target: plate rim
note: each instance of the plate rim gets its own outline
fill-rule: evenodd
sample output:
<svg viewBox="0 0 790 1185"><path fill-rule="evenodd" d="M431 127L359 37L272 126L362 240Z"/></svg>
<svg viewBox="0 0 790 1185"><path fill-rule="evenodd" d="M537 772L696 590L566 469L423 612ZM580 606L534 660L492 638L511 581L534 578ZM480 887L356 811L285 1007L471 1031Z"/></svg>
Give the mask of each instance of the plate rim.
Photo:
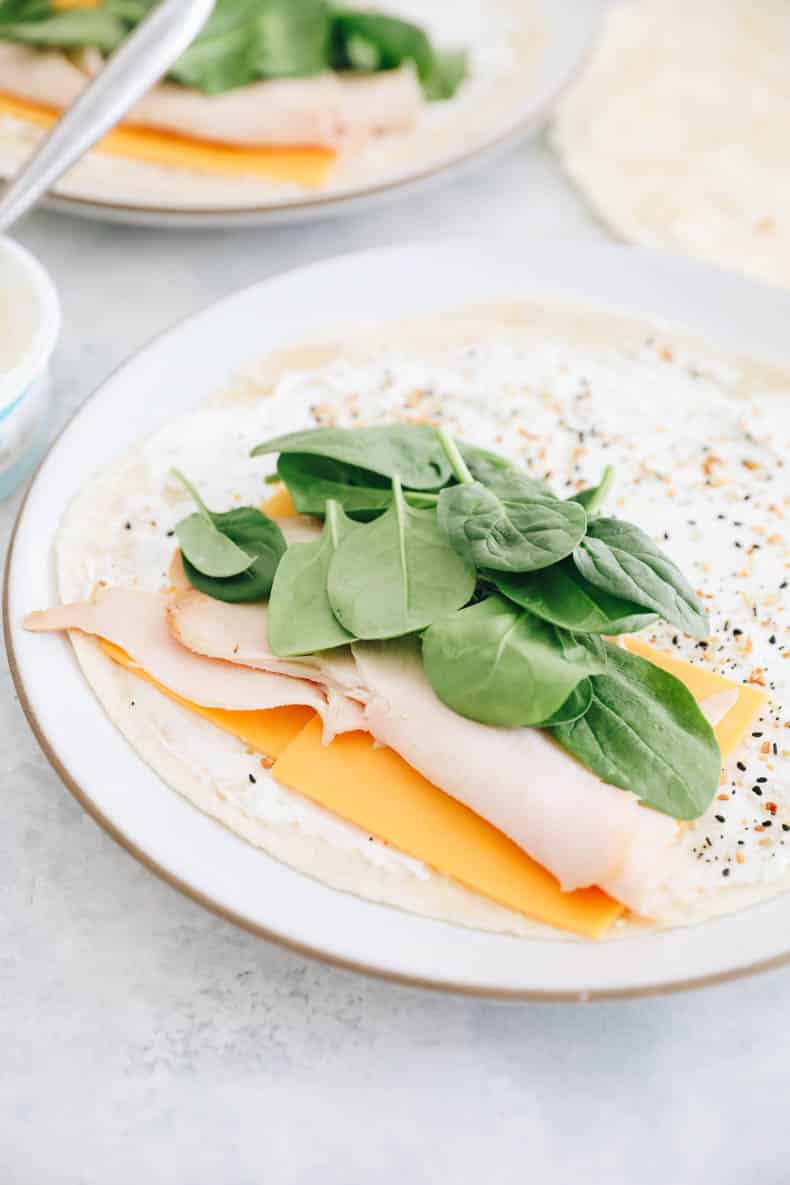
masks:
<svg viewBox="0 0 790 1185"><path fill-rule="evenodd" d="M356 210L379 205L400 194L419 193L443 180L451 180L513 150L531 134L545 125L553 109L577 80L588 63L601 36L606 6L594 0L592 4L582 6L585 23L584 38L562 80L548 91L536 106L509 121L501 131L485 139L472 149L462 149L415 172L339 193L313 197L297 202L281 201L264 205L175 206L83 197L52 192L42 202L42 208L83 219L183 230L261 226L339 217ZM544 18L548 17L552 0L540 0Z"/></svg>
<svg viewBox="0 0 790 1185"><path fill-rule="evenodd" d="M75 410L48 447L18 509L9 542L3 584L3 629L11 676L21 706L34 735L50 765L86 812L109 836L160 879L217 916L295 953L347 970L352 970L378 979L454 995L505 1000L569 1002L646 997L700 988L773 970L790 964L790 949L726 969L638 986L555 988L495 987L485 984L451 982L389 969L297 940L233 910L186 881L142 849L109 818L67 769L47 736L28 695L24 676L15 650L10 611L10 593L18 536L25 512L41 472L65 433L114 379L141 356L169 337L176 337L192 322L214 313L220 307L283 278L346 261L352 261L392 251L451 249L469 250L496 246L496 240L463 238L434 244L414 243L347 253L278 273L226 295L183 318L146 341L114 367ZM609 243L574 243L559 239L554 245L560 249L576 246L622 258L668 261L714 275L721 270L680 257ZM787 294L724 272L737 283L787 299ZM120 743L129 746L124 736L119 734Z"/></svg>

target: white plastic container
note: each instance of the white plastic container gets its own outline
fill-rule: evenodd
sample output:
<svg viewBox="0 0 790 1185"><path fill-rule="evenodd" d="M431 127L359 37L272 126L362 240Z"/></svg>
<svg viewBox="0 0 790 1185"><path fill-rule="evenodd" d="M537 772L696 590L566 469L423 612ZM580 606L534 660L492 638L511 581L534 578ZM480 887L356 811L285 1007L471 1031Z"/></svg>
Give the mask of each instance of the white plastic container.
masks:
<svg viewBox="0 0 790 1185"><path fill-rule="evenodd" d="M34 257L12 240L0 237L0 499L7 497L30 475L41 454L48 439L50 390L49 363L60 329L60 308L56 291L48 275Z"/></svg>

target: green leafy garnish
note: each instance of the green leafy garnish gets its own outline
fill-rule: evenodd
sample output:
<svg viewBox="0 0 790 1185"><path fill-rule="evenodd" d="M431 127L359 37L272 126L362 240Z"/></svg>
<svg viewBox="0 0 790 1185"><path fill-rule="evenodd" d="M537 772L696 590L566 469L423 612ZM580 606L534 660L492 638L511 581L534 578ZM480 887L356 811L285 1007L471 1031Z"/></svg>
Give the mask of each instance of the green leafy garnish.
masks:
<svg viewBox="0 0 790 1185"><path fill-rule="evenodd" d="M579 502L585 509L590 518L597 514L608 494L614 481L614 468L606 465L601 480L597 486L581 490L572 496L569 500Z"/></svg>
<svg viewBox="0 0 790 1185"><path fill-rule="evenodd" d="M569 697L554 714L542 722L541 727L548 728L561 724L570 723L583 717L588 710L592 702L593 692L593 686L590 678L585 678L578 683Z"/></svg>
<svg viewBox="0 0 790 1185"><path fill-rule="evenodd" d="M392 482L393 502L383 515L372 522L362 525L344 538L331 560L328 581L329 600L334 614L349 633L360 639L392 638L425 628L438 618L466 604L473 595L476 579L474 568L457 554L437 522L435 511L411 507L405 499L398 475Z"/></svg>
<svg viewBox="0 0 790 1185"><path fill-rule="evenodd" d="M375 473L329 458L307 454L285 453L279 457L277 465L278 475L290 492L297 512L305 514L323 515L326 503L331 500L337 502L350 517L360 521L367 521L380 515L392 503L392 487L389 481ZM439 495L425 491L404 490L404 495L411 505L427 507L436 504Z"/></svg>
<svg viewBox="0 0 790 1185"><path fill-rule="evenodd" d="M174 469L172 474L186 489L198 506L198 512L187 517L177 524L175 530L183 556L205 576L223 578L237 575L251 567L253 556L247 553L222 531L216 520L222 516L212 514L204 504L197 491L181 473Z"/></svg>
<svg viewBox="0 0 790 1185"><path fill-rule="evenodd" d="M85 9L57 12L47 5L19 6L21 10L16 18L6 5L0 6L0 41L11 41L39 48L57 47L66 50L73 50L91 46L106 54L112 53L121 43L127 34L127 26L106 8Z"/></svg>
<svg viewBox="0 0 790 1185"><path fill-rule="evenodd" d="M291 545L281 560L274 578L268 612L268 640L274 654L283 657L302 655L347 644L355 637L344 629L333 613L327 593L327 580L330 562L342 540L359 527L346 517L336 502L329 501L326 506L322 536L314 542Z"/></svg>
<svg viewBox="0 0 790 1185"><path fill-rule="evenodd" d="M520 473L509 470L490 476L487 484L475 480L454 441L443 429L438 434L459 484L442 489L438 505L439 521L459 553L478 567L502 571L526 572L548 567L570 554L584 536L587 520L586 512L579 504L558 499Z"/></svg>
<svg viewBox="0 0 790 1185"><path fill-rule="evenodd" d="M593 701L582 719L554 728L554 737L603 780L631 791L647 804L678 819L694 819L706 811L718 787L722 760L714 732L688 689L676 677L613 644L605 643L608 660L606 673L592 677Z"/></svg>
<svg viewBox="0 0 790 1185"><path fill-rule="evenodd" d="M643 608L639 605L608 594L586 580L569 557L539 572L512 573L492 572L486 574L504 596L543 619L565 629L596 634L617 634L634 633L654 623L659 615Z"/></svg>
<svg viewBox="0 0 790 1185"><path fill-rule="evenodd" d="M198 512L178 522L175 529L181 550L184 570L191 585L216 599L231 602L244 602L265 599L269 594L277 566L286 549L286 542L278 525L255 507L241 507L225 512L210 512L194 487L179 471L173 469L172 474L185 488L198 506Z"/></svg>
<svg viewBox="0 0 790 1185"><path fill-rule="evenodd" d="M420 490L432 490L442 486L451 476L450 464L434 429L426 425L393 424L359 429L324 428L292 433L263 442L253 449L251 455L256 456L272 453L287 454L307 454L325 458L376 474L391 481L397 476L404 487Z"/></svg>
<svg viewBox="0 0 790 1185"><path fill-rule="evenodd" d="M709 630L707 615L696 594L678 568L643 531L634 525L619 519L600 517L589 522L587 535L573 553L573 560L578 570L589 583L609 594L629 601L658 614L668 622L698 638L707 638Z"/></svg>
<svg viewBox="0 0 790 1185"><path fill-rule="evenodd" d="M463 51L436 52L425 32L416 25L392 16L376 12L338 8L333 11L331 38L331 62L334 69L342 70L377 71L397 68L408 62L413 63L427 99L440 100L452 98L467 73L467 54Z"/></svg>
<svg viewBox="0 0 790 1185"><path fill-rule="evenodd" d="M509 727L540 725L559 712L582 679L605 669L606 663L600 640L571 635L512 605L501 597L493 596L437 621L423 636L423 656L426 674L438 698L462 716L490 725ZM577 704L572 705L571 718L575 718Z"/></svg>

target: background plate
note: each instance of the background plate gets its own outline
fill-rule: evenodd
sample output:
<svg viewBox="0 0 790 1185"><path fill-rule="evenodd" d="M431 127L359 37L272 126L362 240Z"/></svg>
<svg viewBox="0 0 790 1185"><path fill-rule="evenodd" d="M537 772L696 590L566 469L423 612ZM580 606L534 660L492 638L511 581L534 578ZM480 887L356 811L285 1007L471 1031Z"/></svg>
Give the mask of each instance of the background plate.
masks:
<svg viewBox="0 0 790 1185"><path fill-rule="evenodd" d="M523 248L469 242L382 249L334 259L263 282L220 302L160 337L123 365L82 408L50 450L20 512L6 572L4 619L9 659L21 702L50 761L93 816L154 871L204 904L252 930L333 961L386 976L447 989L505 996L572 998L657 991L703 983L768 966L790 957L790 895L692 928L636 936L605 944L517 939L458 928L381 907L329 889L278 863L233 835L170 790L130 749L86 686L68 641L60 636L29 635L20 626L25 611L57 601L52 560L53 542L61 512L92 470L122 456L134 442L221 388L239 368L292 339L346 320L358 326L501 299L549 296L672 322L710 337L728 349L766 353L789 362L790 293L763 287L697 263L632 248L551 242Z"/></svg>
<svg viewBox="0 0 790 1185"><path fill-rule="evenodd" d="M392 177L334 193L251 205L248 193L244 202L207 203L190 192L189 175L185 173L183 196L158 202L131 197L99 199L79 192L81 185L69 180L65 192L56 193L45 203L52 209L87 218L176 229L270 225L355 212L397 196L419 190L469 168L486 164L498 153L513 147L545 124L557 100L575 78L588 56L601 21L602 0L529 0L540 10L545 30L545 43L526 96L509 103L481 136L470 134L467 142L438 156L435 160ZM511 0L516 21L521 0Z"/></svg>

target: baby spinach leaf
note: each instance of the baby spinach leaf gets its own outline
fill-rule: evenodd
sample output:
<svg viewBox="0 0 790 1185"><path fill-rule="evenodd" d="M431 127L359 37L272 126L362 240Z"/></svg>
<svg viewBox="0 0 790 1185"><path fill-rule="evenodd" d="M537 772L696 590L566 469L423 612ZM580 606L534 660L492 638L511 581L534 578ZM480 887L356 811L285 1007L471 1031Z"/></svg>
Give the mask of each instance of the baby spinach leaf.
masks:
<svg viewBox="0 0 790 1185"><path fill-rule="evenodd" d="M263 442L253 449L251 455L300 453L328 458L391 479L397 475L403 486L420 490L430 490L442 486L451 476L450 465L433 428L426 425L391 424L358 429L321 428L292 433Z"/></svg>
<svg viewBox="0 0 790 1185"><path fill-rule="evenodd" d="M346 513L360 519L372 518L383 512L392 502L391 484L379 475L326 457L295 453L281 453L277 463L277 472L291 494L296 510L301 514L322 515L329 500L337 502Z"/></svg>
<svg viewBox="0 0 790 1185"><path fill-rule="evenodd" d="M183 555L194 567L206 576L220 578L231 577L247 570L253 562L253 556L243 550L199 513L195 513L177 523L175 531Z"/></svg>
<svg viewBox="0 0 790 1185"><path fill-rule="evenodd" d="M269 596L277 566L286 550L286 541L278 525L259 510L249 507L243 507L213 516L221 532L253 557L251 565L243 572L227 578L213 578L201 572L182 554L184 570L191 585L216 599L234 603L264 600Z"/></svg>
<svg viewBox="0 0 790 1185"><path fill-rule="evenodd" d="M264 600L269 594L277 565L286 549L286 541L278 525L255 507L241 507L225 512L211 512L205 505L197 491L180 471L172 470L172 474L188 491L198 506L198 512L181 521L175 528L181 550L185 574L193 586L216 599L232 602ZM236 568L243 558L246 565L242 568Z"/></svg>
<svg viewBox="0 0 790 1185"><path fill-rule="evenodd" d="M569 557L537 572L515 573L489 572L485 574L507 598L545 620L568 630L596 634L615 634L634 633L654 623L658 615L632 602L612 596L586 581Z"/></svg>
<svg viewBox="0 0 790 1185"><path fill-rule="evenodd" d="M579 502L585 509L589 517L595 515L603 504L612 486L615 472L612 466L607 465L600 481L597 486L581 490L567 500Z"/></svg>
<svg viewBox="0 0 790 1185"><path fill-rule="evenodd" d="M329 16L325 0L217 0L214 10L202 32L171 69L170 78L212 95L262 79L288 77L307 77L326 69L330 30Z"/></svg>
<svg viewBox="0 0 790 1185"><path fill-rule="evenodd" d="M677 819L695 819L705 812L718 788L722 759L714 733L688 689L675 677L615 645L606 642L608 661L606 673L592 677L593 701L582 719L553 728L553 735L584 764L605 781L635 793L643 802Z"/></svg>
<svg viewBox="0 0 790 1185"><path fill-rule="evenodd" d="M423 635L423 657L426 674L438 698L460 715L487 724L506 727L540 725L560 710L581 680L606 668L606 657L598 642L565 633L497 596L493 596L438 620ZM571 709L575 717L577 707L584 707L577 701Z"/></svg>
<svg viewBox="0 0 790 1185"><path fill-rule="evenodd" d="M502 571L524 572L545 568L570 554L584 536L587 520L585 510L577 503L562 501L518 471L508 470L489 475L488 485L475 481L454 441L443 429L438 434L460 484L442 489L438 505L439 522L460 554L479 567Z"/></svg>
<svg viewBox="0 0 790 1185"><path fill-rule="evenodd" d="M463 461L472 477L476 480L495 489L497 481L505 474L523 472L510 461L495 452L459 441L457 447ZM548 486L543 488L548 492Z"/></svg>
<svg viewBox="0 0 790 1185"><path fill-rule="evenodd" d="M335 69L377 70L397 68L407 61L413 61L427 100L451 98L466 75L466 55L462 53L436 53L425 31L414 24L382 13L339 8L333 10L332 23L331 58Z"/></svg>
<svg viewBox="0 0 790 1185"><path fill-rule="evenodd" d="M321 537L314 542L290 545L282 558L275 574L268 611L268 637L273 653L281 657L301 655L345 645L354 640L354 636L346 631L334 615L327 594L327 579L330 561L341 541L359 527L348 518L336 502L329 501L325 508L325 520Z"/></svg>
<svg viewBox="0 0 790 1185"><path fill-rule="evenodd" d="M542 722L541 727L550 727L561 724L571 723L581 718L587 711L592 703L593 693L591 678L586 678L578 683L569 697L552 716Z"/></svg>
<svg viewBox="0 0 790 1185"><path fill-rule="evenodd" d="M58 11L48 5L33 7L20 11L17 20L13 19L13 10L6 10L5 6L0 7L0 39L41 48L79 49L89 46L94 47L106 54L113 52L126 37L127 27L110 12L103 8Z"/></svg>
<svg viewBox="0 0 790 1185"><path fill-rule="evenodd" d="M255 558L236 544L217 524L215 520L220 517L212 514L204 504L197 491L179 471L173 470L172 475L182 484L198 506L198 512L186 517L176 525L175 530L182 554L192 566L206 576L222 578L235 576L249 568Z"/></svg>
<svg viewBox="0 0 790 1185"><path fill-rule="evenodd" d="M345 628L357 638L370 639L395 637L421 629L467 602L474 592L476 580L474 568L457 555L439 526L434 511L408 506L397 475L393 481L393 502L381 517L356 529L342 540L330 562L328 581L329 600L334 614Z"/></svg>
<svg viewBox="0 0 790 1185"><path fill-rule="evenodd" d="M376 474L327 458L309 455L310 454L281 454L278 460L278 474L291 493L297 512L322 516L328 500L336 501L350 517L360 521L369 521L382 513L392 503L392 488L390 482ZM404 491L404 496L411 505L429 507L437 505L438 495L427 491Z"/></svg>
<svg viewBox="0 0 790 1185"><path fill-rule="evenodd" d="M467 50L452 50L441 52L434 52L432 70L421 80L424 97L429 101L440 101L452 98L468 74L469 56Z"/></svg>
<svg viewBox="0 0 790 1185"><path fill-rule="evenodd" d="M707 614L690 585L677 567L644 532L634 525L619 519L602 517L591 520L587 535L573 552L573 560L578 570L587 581L610 595L630 601L658 614L667 621L697 638L706 638L709 631Z"/></svg>

